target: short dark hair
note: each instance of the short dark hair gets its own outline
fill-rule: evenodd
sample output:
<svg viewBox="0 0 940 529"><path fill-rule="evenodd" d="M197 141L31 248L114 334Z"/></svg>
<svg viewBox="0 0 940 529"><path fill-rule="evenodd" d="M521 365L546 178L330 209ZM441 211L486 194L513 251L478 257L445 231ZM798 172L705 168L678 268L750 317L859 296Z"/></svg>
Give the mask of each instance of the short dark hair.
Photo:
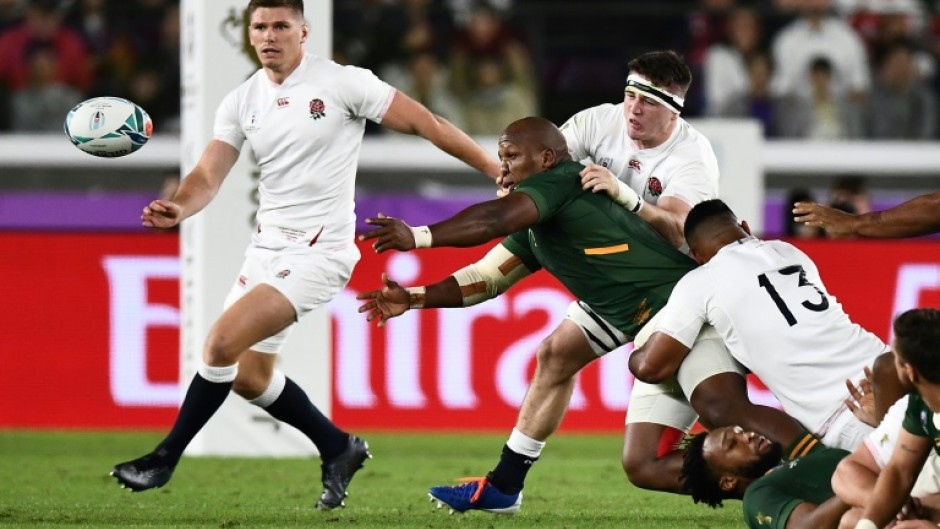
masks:
<svg viewBox="0 0 940 529"><path fill-rule="evenodd" d="M725 217L733 223L736 223L736 217L726 203L719 199L711 199L699 203L691 209L685 221L684 228L684 236L687 241L691 240L697 230L708 221L714 218Z"/></svg>
<svg viewBox="0 0 940 529"><path fill-rule="evenodd" d="M246 11L250 17L257 8L273 8L286 7L298 12L302 17L304 13L304 4L303 0L250 0Z"/></svg>
<svg viewBox="0 0 940 529"><path fill-rule="evenodd" d="M682 491L690 495L695 503L704 503L712 508L723 507L722 501L727 495L720 487L718 478L708 465L704 457L703 446L708 434L704 433L694 436L687 446L683 461L680 477Z"/></svg>
<svg viewBox="0 0 940 529"><path fill-rule="evenodd" d="M691 69L682 57L674 51L670 50L647 52L628 62L630 72L644 76L653 84L664 88L677 86L681 89L682 95L686 93L692 81Z"/></svg>
<svg viewBox="0 0 940 529"><path fill-rule="evenodd" d="M906 311L896 318L893 325L894 329L895 353L899 355L902 360L912 365L922 377L932 383L940 383L940 337L940 311L932 308L919 308Z"/></svg>

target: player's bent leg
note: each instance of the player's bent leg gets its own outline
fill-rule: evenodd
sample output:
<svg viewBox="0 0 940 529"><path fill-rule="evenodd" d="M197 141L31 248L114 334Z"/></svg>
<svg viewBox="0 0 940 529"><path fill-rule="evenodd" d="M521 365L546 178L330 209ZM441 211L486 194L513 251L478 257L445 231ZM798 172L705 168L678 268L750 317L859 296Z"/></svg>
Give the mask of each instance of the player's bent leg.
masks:
<svg viewBox="0 0 940 529"><path fill-rule="evenodd" d="M672 427L653 423L630 423L625 426L622 466L631 484L640 488L667 492L682 493L682 488L680 480L684 451L663 449L666 444L672 445L672 439L677 443L685 432Z"/></svg>
<svg viewBox="0 0 940 529"><path fill-rule="evenodd" d="M651 384L635 381L627 412L622 459L623 468L630 482L640 488L678 493L682 492L680 478L684 451L675 449L674 443L679 434L686 434L695 423L697 416L686 399L676 380L672 378L661 384Z"/></svg>
<svg viewBox="0 0 940 529"><path fill-rule="evenodd" d="M154 451L142 457L116 465L111 472L121 485L134 491L140 491L161 487L168 482L185 448L222 404L232 388L238 372L238 357L251 345L286 328L295 320L295 310L285 296L268 285L259 285L246 293L228 307L210 331L204 350L204 360L189 386L173 427L167 436Z"/></svg>
<svg viewBox="0 0 940 529"><path fill-rule="evenodd" d="M498 465L483 478L474 478L459 486L436 486L429 489L429 497L441 507L446 504L453 513L475 510L497 513L516 513L520 508L524 483L527 473L538 459L547 439L558 427L565 414L575 383L575 375L585 366L598 357L579 326L567 318L545 339L541 342L537 351L537 367L519 412L516 425L503 449Z"/></svg>
<svg viewBox="0 0 940 529"><path fill-rule="evenodd" d="M832 490L846 504L855 507L862 507L866 505L874 488L880 468L866 443L862 443L852 453L841 460L837 466L832 478Z"/></svg>

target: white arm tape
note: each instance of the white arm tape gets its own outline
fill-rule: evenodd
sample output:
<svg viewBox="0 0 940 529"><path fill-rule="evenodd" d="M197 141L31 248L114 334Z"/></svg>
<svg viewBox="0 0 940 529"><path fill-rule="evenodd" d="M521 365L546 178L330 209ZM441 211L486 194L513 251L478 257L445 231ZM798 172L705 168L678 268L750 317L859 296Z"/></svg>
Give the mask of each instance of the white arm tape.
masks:
<svg viewBox="0 0 940 529"><path fill-rule="evenodd" d="M618 196L613 200L617 203L634 213L638 213L643 205L643 200L633 189L626 185L623 181L618 179L617 181L618 189Z"/></svg>
<svg viewBox="0 0 940 529"><path fill-rule="evenodd" d="M432 245L432 235L428 226L411 227L415 243L415 248L430 248Z"/></svg>
<svg viewBox="0 0 940 529"><path fill-rule="evenodd" d="M878 529L878 526L872 521L868 519L861 519L856 523L855 529Z"/></svg>
<svg viewBox="0 0 940 529"><path fill-rule="evenodd" d="M521 260L508 250L501 244L497 244L479 261L461 269L453 274L459 285L462 293L464 306L474 305L503 293L514 284L532 272L523 265Z"/></svg>

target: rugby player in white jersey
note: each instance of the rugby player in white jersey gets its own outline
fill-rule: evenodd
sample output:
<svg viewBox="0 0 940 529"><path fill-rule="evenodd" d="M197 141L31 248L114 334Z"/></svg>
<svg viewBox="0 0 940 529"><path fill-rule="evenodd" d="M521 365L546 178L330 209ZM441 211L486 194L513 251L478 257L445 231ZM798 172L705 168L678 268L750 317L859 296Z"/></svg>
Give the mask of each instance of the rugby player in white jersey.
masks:
<svg viewBox="0 0 940 529"><path fill-rule="evenodd" d="M326 509L342 506L350 480L370 454L366 442L339 429L313 405L303 390L275 368L276 356L290 328L302 315L329 302L347 283L360 256L354 241L354 182L366 118L399 132L418 135L494 179L499 174L499 164L466 134L364 69L345 66L303 52L309 30L303 18L303 0L251 0L247 6L249 39L263 68L226 96L217 112L213 138L194 169L185 177L173 199L152 201L142 212L143 226L168 229L204 208L211 201L238 158L244 141L250 143L260 166L258 225L246 252L244 264L225 303L226 308L209 333L204 347L203 362L191 383L171 432L150 454L114 467L112 474L121 485L138 492L167 484L186 446L233 391L308 436L321 454L323 492L316 506Z"/></svg>
<svg viewBox="0 0 940 529"><path fill-rule="evenodd" d="M746 223L740 223L724 202L716 199L703 202L693 208L687 218L684 231L693 258L703 265L681 278L660 313L653 333L643 346L634 351L629 361L630 369L640 379L651 383L663 380L678 370L702 326L713 325L733 357L760 378L781 403L783 410L812 432L827 446L853 450L871 431L871 427L861 422L844 403L849 394L843 381L864 379L865 371L888 348L880 339L851 321L835 298L826 291L815 264L796 247L781 241L763 241L751 236Z"/></svg>

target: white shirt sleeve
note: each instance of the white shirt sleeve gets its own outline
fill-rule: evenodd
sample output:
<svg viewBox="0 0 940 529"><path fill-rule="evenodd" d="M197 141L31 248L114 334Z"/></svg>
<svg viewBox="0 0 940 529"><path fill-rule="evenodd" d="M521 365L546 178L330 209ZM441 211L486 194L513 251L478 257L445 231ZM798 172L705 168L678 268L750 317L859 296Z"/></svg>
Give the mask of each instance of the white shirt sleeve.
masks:
<svg viewBox="0 0 940 529"><path fill-rule="evenodd" d="M706 303L707 295L703 281L707 281L707 274L697 273L698 269L684 276L677 284L672 292L666 305L661 311L660 318L655 331L664 333L675 339L687 347L691 348L702 327L708 322Z"/></svg>
<svg viewBox="0 0 940 529"><path fill-rule="evenodd" d="M590 108L577 113L567 120L560 128L560 129L566 140L569 152L575 161L581 161L587 159L594 160L594 154L590 148L594 143L594 139L592 134L597 128L594 124L595 120Z"/></svg>
<svg viewBox="0 0 940 529"><path fill-rule="evenodd" d="M353 117L373 120L379 124L389 108L396 91L392 86L378 78L374 73L369 70L352 66L343 66L341 73L337 78L337 95Z"/></svg>
<svg viewBox="0 0 940 529"><path fill-rule="evenodd" d="M231 145L237 150L240 150L246 139L244 132L240 126L237 105L237 91L231 91L223 100L217 109L214 122L213 135L214 139L222 141Z"/></svg>

